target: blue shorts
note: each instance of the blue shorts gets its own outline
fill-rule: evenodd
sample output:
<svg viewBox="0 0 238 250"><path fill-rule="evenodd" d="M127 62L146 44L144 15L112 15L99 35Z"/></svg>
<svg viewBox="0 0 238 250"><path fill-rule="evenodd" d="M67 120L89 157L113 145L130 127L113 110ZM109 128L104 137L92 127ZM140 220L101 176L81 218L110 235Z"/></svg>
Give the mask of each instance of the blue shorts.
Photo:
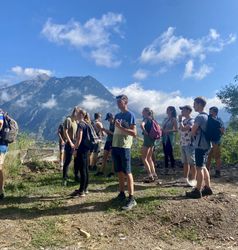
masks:
<svg viewBox="0 0 238 250"><path fill-rule="evenodd" d="M7 153L8 149L8 146L4 145L0 145L0 153L3 154Z"/></svg>
<svg viewBox="0 0 238 250"><path fill-rule="evenodd" d="M193 146L189 145L185 146L181 146L181 160L183 164L189 164L190 166L194 166L195 164L195 151Z"/></svg>
<svg viewBox="0 0 238 250"><path fill-rule="evenodd" d="M209 150L210 149L204 149L196 148L195 151L195 157L196 167L202 168L203 167L206 165L207 158Z"/></svg>
<svg viewBox="0 0 238 250"><path fill-rule="evenodd" d="M131 172L131 152L130 148L123 148L113 147L112 150L112 157L114 165L115 172L122 172L126 174L130 174Z"/></svg>
<svg viewBox="0 0 238 250"><path fill-rule="evenodd" d="M112 141L106 141L104 148L104 150L109 151L112 149Z"/></svg>

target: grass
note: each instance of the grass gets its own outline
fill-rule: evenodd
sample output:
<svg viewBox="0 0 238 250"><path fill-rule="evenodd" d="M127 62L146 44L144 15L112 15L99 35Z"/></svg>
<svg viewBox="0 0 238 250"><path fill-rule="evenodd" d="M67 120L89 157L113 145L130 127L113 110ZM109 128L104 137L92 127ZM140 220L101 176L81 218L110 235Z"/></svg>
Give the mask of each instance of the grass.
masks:
<svg viewBox="0 0 238 250"><path fill-rule="evenodd" d="M94 173L90 173L90 183L89 187L90 195L84 201L68 199L68 195L80 185L72 180L67 187L61 187L62 174L58 170L58 166L51 164L46 164L39 162L34 162L29 166L21 166L19 159L7 159L6 163L7 167L7 179L5 187L6 196L0 207L0 220L19 220L24 233L28 235L30 239L28 247L38 249L43 247L54 248L72 245L79 241L79 235L72 234L73 230L70 223L74 221L75 215L78 217L85 215L94 218L93 214L102 213L100 216L119 217L125 220L139 222L146 217L159 214L159 209L163 202L169 197L177 195L180 191L176 188L164 188L162 189L158 186L146 186L137 184L135 188L138 205L133 211L125 212L120 210L121 204L113 202L113 198L117 195L118 185L117 178L102 178L94 177ZM196 239L194 231L185 232L181 229L175 233L179 238L183 237L192 238ZM135 176L139 175L143 172L143 168L135 167ZM169 219L163 216L160 222L169 223ZM72 166L69 178L73 179Z"/></svg>

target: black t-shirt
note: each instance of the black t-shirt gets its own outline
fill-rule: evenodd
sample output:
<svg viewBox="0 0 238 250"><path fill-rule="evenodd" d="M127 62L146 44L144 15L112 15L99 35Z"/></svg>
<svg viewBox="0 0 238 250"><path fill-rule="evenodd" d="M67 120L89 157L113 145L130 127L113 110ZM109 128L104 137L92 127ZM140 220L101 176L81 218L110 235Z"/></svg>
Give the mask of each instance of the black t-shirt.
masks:
<svg viewBox="0 0 238 250"><path fill-rule="evenodd" d="M145 129L147 133L149 133L151 129L152 125L152 120L150 119L146 119L145 122Z"/></svg>
<svg viewBox="0 0 238 250"><path fill-rule="evenodd" d="M87 136L87 126L85 122L80 122L79 121L78 126L77 132L79 132L79 130L82 130L83 134L82 132L82 139L80 144L78 148L78 151L83 153L88 151L88 148L84 146L84 142Z"/></svg>

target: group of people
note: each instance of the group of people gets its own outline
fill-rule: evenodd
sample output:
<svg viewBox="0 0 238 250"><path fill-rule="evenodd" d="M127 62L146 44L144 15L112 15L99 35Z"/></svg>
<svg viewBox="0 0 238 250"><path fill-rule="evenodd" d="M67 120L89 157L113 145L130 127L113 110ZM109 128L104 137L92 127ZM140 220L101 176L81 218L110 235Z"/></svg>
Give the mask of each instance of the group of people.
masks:
<svg viewBox="0 0 238 250"><path fill-rule="evenodd" d="M94 113L94 121L91 121L88 113L83 109L79 107L75 107L72 112L59 127L58 131L60 150L60 165L63 171L63 179L62 184L67 186L68 176L68 171L70 163L74 157L74 180L80 183L79 188L69 195L74 196L83 197L88 194L89 170L97 170L95 176L103 176L108 158L110 152L112 156L112 169L108 176L110 177L117 173L119 181L119 193L116 199L123 203L122 209L129 210L137 205L134 195L134 181L131 166L131 148L133 143L133 139L137 134L135 115L128 109L128 97L124 94L116 97L116 101L120 112L114 116L107 112L105 120L109 121L109 128L105 129L101 121L102 117L100 113ZM207 140L205 131L209 120L208 114L203 111L206 105L205 99L201 97L194 98L193 110L199 114L194 118L191 117L192 107L188 105L180 107L181 113L177 116L175 107L171 106L167 108L167 116L161 124L162 136L161 140L163 147L164 156L165 174L169 173L169 162L172 170L175 169L174 149L175 135L178 131L180 136L181 158L183 163L184 175L182 181L194 188L190 191L185 193L188 198L198 198L213 194L210 183L210 172L211 160L214 155L216 163L216 177L220 177L221 160L220 153L220 139L216 141L211 141ZM145 107L142 112L143 119L140 125L143 136L143 143L141 157L148 175L143 182L148 183L153 182L159 178L155 169L154 151L155 139L150 136L150 131L153 125L154 115L152 109ZM4 199L3 184L3 168L4 158L9 145L0 138L0 199ZM218 111L217 107L210 107L209 114L212 119L220 120L220 134L224 134L224 126L221 120L217 117ZM84 143L89 137L89 130L93 128L97 137L97 142L89 147ZM107 136L104 148L102 165L97 167L98 154L102 147L101 143L104 136ZM2 130L4 122L3 114L0 111L0 131ZM127 185L129 197L126 200L125 187L125 178L127 181Z"/></svg>

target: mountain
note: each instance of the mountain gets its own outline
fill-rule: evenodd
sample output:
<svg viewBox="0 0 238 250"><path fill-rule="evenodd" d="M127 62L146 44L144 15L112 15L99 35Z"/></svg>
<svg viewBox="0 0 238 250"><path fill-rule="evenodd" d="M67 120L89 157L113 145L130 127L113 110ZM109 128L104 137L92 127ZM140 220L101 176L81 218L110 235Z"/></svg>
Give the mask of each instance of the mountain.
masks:
<svg viewBox="0 0 238 250"><path fill-rule="evenodd" d="M24 81L14 85L0 89L0 107L11 115L18 123L21 131L32 133L39 139L56 140L57 136L56 134L59 123L63 121L65 117L71 113L74 107L78 105L88 111L92 117L95 112L99 112L103 114L103 119L107 112L117 113L118 109L116 105L114 96L99 82L91 76L81 77L67 77L63 78L49 77L45 75L39 75L36 79Z"/></svg>

